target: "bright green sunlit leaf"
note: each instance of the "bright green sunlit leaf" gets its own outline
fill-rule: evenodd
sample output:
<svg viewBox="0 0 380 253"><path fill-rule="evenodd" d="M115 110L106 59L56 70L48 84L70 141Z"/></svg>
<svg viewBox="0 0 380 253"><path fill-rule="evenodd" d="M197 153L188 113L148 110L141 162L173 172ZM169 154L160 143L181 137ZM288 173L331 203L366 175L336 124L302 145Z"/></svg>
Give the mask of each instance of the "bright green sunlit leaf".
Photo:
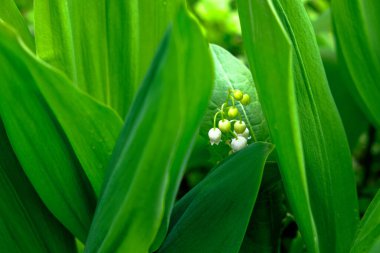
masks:
<svg viewBox="0 0 380 253"><path fill-rule="evenodd" d="M1 4L0 13L0 20L2 20L10 25L15 29L16 29L22 39L27 46L34 52L35 48L34 40L29 31L26 23L24 19L13 0L2 0Z"/></svg>
<svg viewBox="0 0 380 253"><path fill-rule="evenodd" d="M91 221L96 201L96 196L99 192L103 180L105 169L121 127L121 121L113 111L99 104L72 86L66 78L35 58L18 43L17 36L3 23L0 28L0 71L2 78L0 84L2 92L0 94L0 114L4 124L11 143L22 166L40 196L49 209L71 232L81 240L85 240Z"/></svg>
<svg viewBox="0 0 380 253"><path fill-rule="evenodd" d="M358 224L358 206L350 154L343 127L328 87L312 26L301 2L280 0L239 0L238 2L245 46L262 106L269 125L271 136L275 144L286 193L305 242L310 252L347 252Z"/></svg>
<svg viewBox="0 0 380 253"><path fill-rule="evenodd" d="M342 58L351 74L354 82L348 86L351 88L352 94L361 104L365 112L369 118L378 127L380 127L380 105L379 101L380 93L380 51L379 47L380 37L380 1L376 0L334 0L332 3L332 12L335 29L337 37L338 48L341 52Z"/></svg>
<svg viewBox="0 0 380 253"><path fill-rule="evenodd" d="M86 246L85 252L148 252L154 240L153 248L162 241L165 234L168 220L177 190L200 123L207 106L212 88L212 65L208 45L203 39L199 27L182 8L176 17L172 28L167 34L135 99L114 152L90 233Z"/></svg>
<svg viewBox="0 0 380 253"><path fill-rule="evenodd" d="M152 1L148 0L108 1L89 0L85 1L63 0L35 0L35 28L37 53L40 57L66 73L69 78L79 87L98 100L113 107L123 119L129 108L135 93L147 70L166 28L181 0Z"/></svg>

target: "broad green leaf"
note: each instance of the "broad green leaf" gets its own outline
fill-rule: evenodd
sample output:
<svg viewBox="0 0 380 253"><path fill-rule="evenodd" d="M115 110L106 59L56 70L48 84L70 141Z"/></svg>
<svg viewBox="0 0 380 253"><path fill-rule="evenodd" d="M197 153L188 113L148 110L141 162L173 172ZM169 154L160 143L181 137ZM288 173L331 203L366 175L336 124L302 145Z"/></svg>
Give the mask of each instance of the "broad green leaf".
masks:
<svg viewBox="0 0 380 253"><path fill-rule="evenodd" d="M0 119L0 200L0 251L10 253L38 252L45 253L66 253L75 252L74 238L56 219L46 208L25 175L12 149L5 131L3 124Z"/></svg>
<svg viewBox="0 0 380 253"><path fill-rule="evenodd" d="M0 13L0 22L3 21L7 23L13 27L19 33L21 38L27 46L27 47L33 51L35 50L35 47L34 40L29 31L26 23L23 17L18 9L14 0L2 0L1 4Z"/></svg>
<svg viewBox="0 0 380 253"><path fill-rule="evenodd" d="M355 99L352 95L348 87L354 85L350 74L345 65L338 61L337 50L334 42L332 18L330 9L321 14L320 16L313 24L314 29L316 34L321 56L331 92L342 120L349 143L352 152L357 147L359 136L368 129L369 122Z"/></svg>
<svg viewBox="0 0 380 253"><path fill-rule="evenodd" d="M337 37L338 47L341 52L342 58L351 74L354 81L353 85L349 85L353 96L360 102L370 120L378 127L380 127L380 106L379 102L380 92L380 51L378 46L380 41L380 19L379 15L380 9L380 2L376 0L368 0L364 1L354 0L349 1L341 0L334 0L332 3L332 11L334 24Z"/></svg>
<svg viewBox="0 0 380 253"><path fill-rule="evenodd" d="M214 119L214 115L226 100L229 90L239 89L250 96L251 100L250 104L246 106L242 106L241 102L235 101L236 105L252 136L252 141L268 141L269 137L269 131L258 100L256 89L254 85L250 71L243 63L226 50L216 45L209 45L213 56L215 77L213 93L209 104L207 112L203 120L200 130L200 136L209 142L208 131L213 127ZM212 156L211 160L214 162L220 161L226 157L231 149L228 145L224 143L227 139L224 135L221 144L212 146L208 144L208 147ZM216 121L216 127L220 119L220 114Z"/></svg>
<svg viewBox="0 0 380 253"><path fill-rule="evenodd" d="M333 51L325 51L322 55L323 62L331 91L340 114L351 149L352 152L357 145L360 135L368 129L369 123L366 117L348 89L348 85L354 85L348 71L342 65L338 63L337 57Z"/></svg>
<svg viewBox="0 0 380 253"><path fill-rule="evenodd" d="M137 8L138 16L137 27L134 28L138 30L138 41L136 42L138 46L138 72L137 85L142 81L147 72L159 45L164 35L168 25L173 19L178 9L178 6L185 1L181 0L162 0L158 1L144 0L138 0Z"/></svg>
<svg viewBox="0 0 380 253"><path fill-rule="evenodd" d="M301 2L297 1L269 0L264 1L252 0L239 0L238 4L242 26L244 42L262 106L267 120L273 141L276 145L280 168L286 193L305 242L310 252L347 252L354 235L358 221L358 206L350 154L342 124L329 90L312 27Z"/></svg>
<svg viewBox="0 0 380 253"><path fill-rule="evenodd" d="M113 111L99 104L88 96L80 92L64 77L23 49L14 32L3 24L0 28L0 73L3 78L0 83L1 90L0 97L0 114L4 124L11 143L20 162L28 177L43 201L49 209L71 232L81 240L85 240L91 221L96 201L96 196L100 191L103 180L105 169L121 127L121 121Z"/></svg>
<svg viewBox="0 0 380 253"><path fill-rule="evenodd" d="M368 208L361 222L358 230L352 247L350 253L358 253L371 252L371 249L375 247L379 248L380 236L380 190L379 190ZM373 251L376 252L378 251Z"/></svg>
<svg viewBox="0 0 380 253"><path fill-rule="evenodd" d="M116 1L102 1L92 0L88 1L60 0L47 1L43 0L35 0L35 28L37 53L40 57L66 73L73 82L83 90L100 101L112 107L124 118L132 101L134 95L153 57L155 51L163 35L165 30L175 11L180 0L150 1L146 0Z"/></svg>
<svg viewBox="0 0 380 253"><path fill-rule="evenodd" d="M249 220L259 189L266 158L274 147L268 143L257 142L229 157L210 173L206 178L183 197L174 207L170 225L170 230L166 239L158 252L162 253L179 252L183 253L192 252L210 252L231 253L238 252L248 225Z"/></svg>
<svg viewBox="0 0 380 253"><path fill-rule="evenodd" d="M240 249L239 253L248 253L255 252L266 253L279 252L281 240L281 236L284 226L284 221L286 217L287 209L285 205L285 197L283 192L283 188L278 166L275 162L268 162L265 164L263 176L260 188L254 207L243 243Z"/></svg>
<svg viewBox="0 0 380 253"><path fill-rule="evenodd" d="M136 97L126 120L122 133L116 146L112 158L86 246L85 252L148 252L153 242L160 243L165 234L168 220L178 187L202 118L207 106L212 88L212 71L211 58L207 43L203 40L199 27L188 15L184 9L180 9L172 28L166 36Z"/></svg>

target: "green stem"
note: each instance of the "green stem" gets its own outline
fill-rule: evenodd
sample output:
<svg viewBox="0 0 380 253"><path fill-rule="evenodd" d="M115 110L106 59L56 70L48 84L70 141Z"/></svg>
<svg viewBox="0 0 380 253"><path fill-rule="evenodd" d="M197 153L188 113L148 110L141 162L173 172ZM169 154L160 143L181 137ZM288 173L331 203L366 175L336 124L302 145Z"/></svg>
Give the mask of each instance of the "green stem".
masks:
<svg viewBox="0 0 380 253"><path fill-rule="evenodd" d="M218 111L214 116L213 128L215 129L216 127L216 121L217 115L221 113L221 111Z"/></svg>
<svg viewBox="0 0 380 253"><path fill-rule="evenodd" d="M227 103L223 103L220 111L221 113L222 120L224 120L224 107L226 104Z"/></svg>
<svg viewBox="0 0 380 253"><path fill-rule="evenodd" d="M235 104L234 97L230 95L228 96L230 97L232 102L232 106L235 107Z"/></svg>
<svg viewBox="0 0 380 253"><path fill-rule="evenodd" d="M235 134L231 129L230 132L236 139L238 137L237 134Z"/></svg>

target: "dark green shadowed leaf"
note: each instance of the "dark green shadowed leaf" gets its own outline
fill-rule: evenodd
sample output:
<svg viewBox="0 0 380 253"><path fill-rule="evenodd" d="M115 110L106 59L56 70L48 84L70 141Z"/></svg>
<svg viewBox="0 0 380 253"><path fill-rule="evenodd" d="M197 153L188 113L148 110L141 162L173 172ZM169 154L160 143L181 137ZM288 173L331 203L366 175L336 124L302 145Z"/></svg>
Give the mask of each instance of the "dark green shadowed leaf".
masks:
<svg viewBox="0 0 380 253"><path fill-rule="evenodd" d="M250 145L249 147L229 157L216 168L200 183L189 192L175 205L171 219L169 234L158 252L162 253L179 252L183 253L192 252L206 252L231 253L238 252L246 231L250 217L260 186L265 160L274 147L271 144L258 142Z"/></svg>
<svg viewBox="0 0 380 253"><path fill-rule="evenodd" d="M245 45L262 106L267 119L273 141L276 144L280 167L286 193L305 242L310 252L347 252L354 235L358 222L358 206L350 154L342 124L329 90L313 31L308 17L300 1L265 0L239 0L238 3Z"/></svg>
<svg viewBox="0 0 380 253"><path fill-rule="evenodd" d="M74 238L56 219L46 208L25 175L12 149L5 131L3 124L0 119L0 212L0 252L13 253L38 252L39 253L68 253L75 252Z"/></svg>
<svg viewBox="0 0 380 253"><path fill-rule="evenodd" d="M379 190L368 208L361 222L352 247L350 252L353 253L376 252L379 251L369 251L375 247L379 248L380 238L380 190Z"/></svg>
<svg viewBox="0 0 380 253"><path fill-rule="evenodd" d="M99 104L73 87L68 80L23 50L22 45L18 44L17 37L12 31L3 25L0 30L1 74L0 113L10 140L17 156L25 172L40 196L49 209L71 232L81 240L85 240L91 221L96 201L96 196L99 192L103 180L105 169L121 126L121 121L113 111Z"/></svg>
<svg viewBox="0 0 380 253"><path fill-rule="evenodd" d="M35 0L35 27L37 53L40 57L66 73L69 78L79 87L98 100L112 107L124 118L131 104L133 97L147 70L167 26L171 20L181 0L149 1L151 0L104 1L90 0L86 1L64 0L54 0L50 1L40 0Z"/></svg>
<svg viewBox="0 0 380 253"><path fill-rule="evenodd" d="M380 52L379 48L380 36L380 1L374 0L358 1L360 0L334 0L332 3L332 12L336 35L337 35L338 48L341 53L341 60L346 64L348 69L352 76L354 83L349 83L349 87L353 96L359 101L370 120L378 127L380 127L380 105L379 101L380 93Z"/></svg>
<svg viewBox="0 0 380 253"><path fill-rule="evenodd" d="M276 163L267 161L264 168L263 176L260 188L254 207L243 243L240 249L239 253L250 253L255 252L266 253L279 252L280 248L282 232L285 224L284 223L287 211L281 178L278 166Z"/></svg>
<svg viewBox="0 0 380 253"><path fill-rule="evenodd" d="M27 47L33 51L35 50L35 47L34 40L31 34L28 29L27 25L24 19L13 0L2 0L1 2L0 15L0 22L2 21L1 20L7 23L15 29L19 34L24 43L28 46Z"/></svg>
<svg viewBox="0 0 380 253"><path fill-rule="evenodd" d="M114 152L107 175L104 187L86 245L85 252L148 252L154 240L158 245L165 235L168 219L182 175L202 118L208 103L212 88L212 69L211 58L207 44L203 39L198 25L189 17L185 10L181 8L172 27L163 41L154 61L135 99Z"/></svg>

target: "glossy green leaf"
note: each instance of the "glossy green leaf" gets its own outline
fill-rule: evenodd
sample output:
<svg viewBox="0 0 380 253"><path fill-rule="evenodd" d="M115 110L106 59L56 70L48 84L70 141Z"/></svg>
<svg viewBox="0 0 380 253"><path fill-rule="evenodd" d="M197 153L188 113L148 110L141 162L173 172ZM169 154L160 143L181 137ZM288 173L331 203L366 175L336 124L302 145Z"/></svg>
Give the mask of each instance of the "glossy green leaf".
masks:
<svg viewBox="0 0 380 253"><path fill-rule="evenodd" d="M380 2L376 0L368 0L364 1L354 0L349 1L341 0L334 0L332 3L332 11L334 24L337 37L338 46L342 54L342 59L345 63L352 76L354 83L350 86L352 94L361 104L370 120L378 127L380 127L380 105L379 101L380 93L380 52L379 48L380 36Z"/></svg>
<svg viewBox="0 0 380 253"><path fill-rule="evenodd" d="M199 27L182 8L175 19L172 29L168 32L136 97L127 118L121 135L114 151L104 186L87 242L85 252L148 252L153 242L160 243L165 233L168 220L179 184L202 118L207 106L212 88L212 71L211 58L207 43L203 40Z"/></svg>
<svg viewBox="0 0 380 253"><path fill-rule="evenodd" d="M238 4L246 50L264 113L267 119L273 141L276 145L279 162L286 193L305 242L310 252L347 252L354 235L358 221L358 206L350 154L342 124L329 90L312 27L301 2L297 1L269 0L264 1L252 0L239 0Z"/></svg>
<svg viewBox="0 0 380 253"><path fill-rule="evenodd" d="M0 83L1 88L0 99L0 114L15 152L25 172L40 196L49 209L69 230L81 240L85 240L91 221L96 201L96 196L99 192L103 180L105 169L121 127L121 121L113 111L99 104L86 95L80 92L64 77L25 51L12 30L4 25L0 27L0 73L3 78Z"/></svg>
<svg viewBox="0 0 380 253"><path fill-rule="evenodd" d="M75 252L74 238L56 219L47 209L42 202L25 175L12 149L5 131L3 124L0 119L0 200L0 251L10 253L38 252L41 253L66 253Z"/></svg>
<svg viewBox="0 0 380 253"><path fill-rule="evenodd" d="M42 0L35 0L35 17L37 54L43 59L65 72L76 85L100 101L112 107L124 118L132 101L134 95L153 57L155 51L163 35L165 30L175 11L180 0L151 1L147 0L117 1L101 1L93 0L89 1L59 0L48 1Z"/></svg>
<svg viewBox="0 0 380 253"><path fill-rule="evenodd" d="M371 249L375 247L379 248L378 243L379 245L380 239L380 190L379 190L368 208L361 222L352 247L350 253L359 253L370 252ZM378 251L373 251L376 252Z"/></svg>
<svg viewBox="0 0 380 253"><path fill-rule="evenodd" d="M250 145L249 147L231 156L224 161L216 168L200 183L184 196L175 206L171 219L170 230L166 239L158 252L160 253L181 252L185 253L189 252L210 252L231 253L238 252L248 225L249 220L260 186L265 160L273 148L272 144L259 142Z"/></svg>
<svg viewBox="0 0 380 253"><path fill-rule="evenodd" d="M22 39L29 49L30 48L33 52L35 49L34 39L28 29L27 25L23 17L18 9L14 0L2 0L1 4L0 13L0 22L2 21L1 20L7 23L13 27L15 29L16 29Z"/></svg>
<svg viewBox="0 0 380 253"><path fill-rule="evenodd" d="M211 159L214 163L220 161L226 157L231 149L227 144L222 143L219 145L209 145L208 131L213 127L214 115L225 101L226 101L229 90L238 89L250 96L251 100L250 104L243 107L241 103L236 101L236 106L250 131L252 136L252 141L268 141L269 137L269 131L264 117L262 111L261 106L258 100L256 89L254 85L250 71L242 62L226 50L216 45L209 45L213 56L215 77L213 93L209 104L207 112L203 120L200 130L200 136L208 142L207 146L211 154ZM221 118L219 116L216 121L216 126ZM226 141L226 138L221 141Z"/></svg>
<svg viewBox="0 0 380 253"><path fill-rule="evenodd" d="M322 55L323 62L331 91L340 114L351 149L352 152L358 143L359 136L367 130L369 126L369 122L349 90L347 85L353 85L353 81L350 77L349 73L342 64L338 64L338 59L333 51L325 51Z"/></svg>

